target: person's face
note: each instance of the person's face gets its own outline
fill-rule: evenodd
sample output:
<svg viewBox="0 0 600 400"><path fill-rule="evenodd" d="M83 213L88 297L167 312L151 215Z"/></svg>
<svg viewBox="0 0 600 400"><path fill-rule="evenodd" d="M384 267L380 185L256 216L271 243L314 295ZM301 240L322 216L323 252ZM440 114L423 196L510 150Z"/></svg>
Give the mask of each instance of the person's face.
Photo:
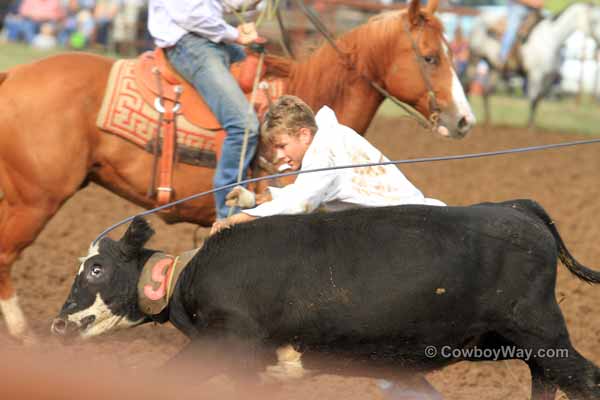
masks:
<svg viewBox="0 0 600 400"><path fill-rule="evenodd" d="M283 161L288 164L289 164L292 170L298 170L301 166L302 160L306 152L312 141L313 136L311 132L308 128L301 128L298 132L298 134L293 136L285 133L276 134L273 139L273 146L275 153L275 159L278 161Z"/></svg>

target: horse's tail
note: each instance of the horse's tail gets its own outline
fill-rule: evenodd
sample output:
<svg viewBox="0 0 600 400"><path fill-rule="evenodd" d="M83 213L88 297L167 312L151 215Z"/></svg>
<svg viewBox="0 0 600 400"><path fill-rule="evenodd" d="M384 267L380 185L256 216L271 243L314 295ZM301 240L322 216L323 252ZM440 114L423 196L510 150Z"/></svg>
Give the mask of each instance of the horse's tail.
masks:
<svg viewBox="0 0 600 400"><path fill-rule="evenodd" d="M591 269L579 263L570 253L562 239L558 231L554 222L540 204L532 200L518 200L507 203L513 208L518 209L536 217L543 221L552 234L556 243L560 261L568 268L570 272L577 276L578 278L587 282L596 284L600 283L600 272Z"/></svg>

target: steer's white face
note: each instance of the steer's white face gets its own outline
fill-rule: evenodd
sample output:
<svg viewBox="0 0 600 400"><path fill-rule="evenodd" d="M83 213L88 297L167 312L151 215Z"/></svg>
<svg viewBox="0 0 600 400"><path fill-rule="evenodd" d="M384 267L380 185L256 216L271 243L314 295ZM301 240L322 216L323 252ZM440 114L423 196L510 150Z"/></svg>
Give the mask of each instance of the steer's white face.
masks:
<svg viewBox="0 0 600 400"><path fill-rule="evenodd" d="M138 307L137 284L144 261L153 252L142 248L153 232L145 221L140 219L133 222L121 240L115 241L108 238L101 239L97 245L90 246L87 256L80 259L81 264L70 293L59 315L52 324L52 333L63 336L71 336L76 335L86 338L137 325L149 320Z"/></svg>
<svg viewBox="0 0 600 400"><path fill-rule="evenodd" d="M90 307L65 316L64 320L67 325L74 324L73 328L77 330L81 338L88 338L111 332L120 329L132 327L144 323L145 317L142 317L138 320L130 320L127 315L119 315L114 313L111 309L104 301L98 292L94 302Z"/></svg>

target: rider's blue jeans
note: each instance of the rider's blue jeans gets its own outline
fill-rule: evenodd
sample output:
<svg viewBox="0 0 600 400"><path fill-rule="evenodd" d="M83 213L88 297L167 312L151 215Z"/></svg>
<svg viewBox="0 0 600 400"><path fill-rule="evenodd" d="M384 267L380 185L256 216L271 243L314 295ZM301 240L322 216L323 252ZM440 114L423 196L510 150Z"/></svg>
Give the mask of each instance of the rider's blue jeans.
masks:
<svg viewBox="0 0 600 400"><path fill-rule="evenodd" d="M499 59L501 63L505 63L516 39L521 24L529 12L529 8L515 0L508 0L507 7L507 23L505 32L502 39Z"/></svg>
<svg viewBox="0 0 600 400"><path fill-rule="evenodd" d="M229 67L231 63L242 60L245 56L243 49L235 44L215 43L193 33L188 33L179 40L174 47L167 49L166 53L169 60L176 70L189 82L194 86L203 97L227 134L223 145L221 158L218 162L213 182L215 187L231 184L237 181L239 162L242 150L245 127L249 126L248 145L243 166L242 180L246 178L246 171L255 152L258 140L259 122L238 84L229 71ZM225 196L231 190L223 190L215 193L216 208L218 220L228 216L229 208L225 206Z"/></svg>

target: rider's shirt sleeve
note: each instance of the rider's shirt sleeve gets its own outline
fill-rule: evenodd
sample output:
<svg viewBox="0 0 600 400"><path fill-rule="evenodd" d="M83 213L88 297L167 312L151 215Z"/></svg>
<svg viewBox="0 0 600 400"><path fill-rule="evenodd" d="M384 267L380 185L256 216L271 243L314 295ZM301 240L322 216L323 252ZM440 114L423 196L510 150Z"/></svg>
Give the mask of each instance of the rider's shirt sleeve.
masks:
<svg viewBox="0 0 600 400"><path fill-rule="evenodd" d="M236 40L239 34L238 30L226 22L223 17L223 3L218 0L178 0L176 1L166 1L163 3L169 15L177 25L188 31L196 33L216 43L221 42L232 42Z"/></svg>
<svg viewBox="0 0 600 400"><path fill-rule="evenodd" d="M339 174L337 170L300 174L294 183L271 192L273 199L254 208L242 211L252 216L261 217L283 214L294 214L309 213L315 210L323 203L335 197L339 183ZM302 171L320 168L331 167L335 165L334 155L326 142L313 140L302 161Z"/></svg>

